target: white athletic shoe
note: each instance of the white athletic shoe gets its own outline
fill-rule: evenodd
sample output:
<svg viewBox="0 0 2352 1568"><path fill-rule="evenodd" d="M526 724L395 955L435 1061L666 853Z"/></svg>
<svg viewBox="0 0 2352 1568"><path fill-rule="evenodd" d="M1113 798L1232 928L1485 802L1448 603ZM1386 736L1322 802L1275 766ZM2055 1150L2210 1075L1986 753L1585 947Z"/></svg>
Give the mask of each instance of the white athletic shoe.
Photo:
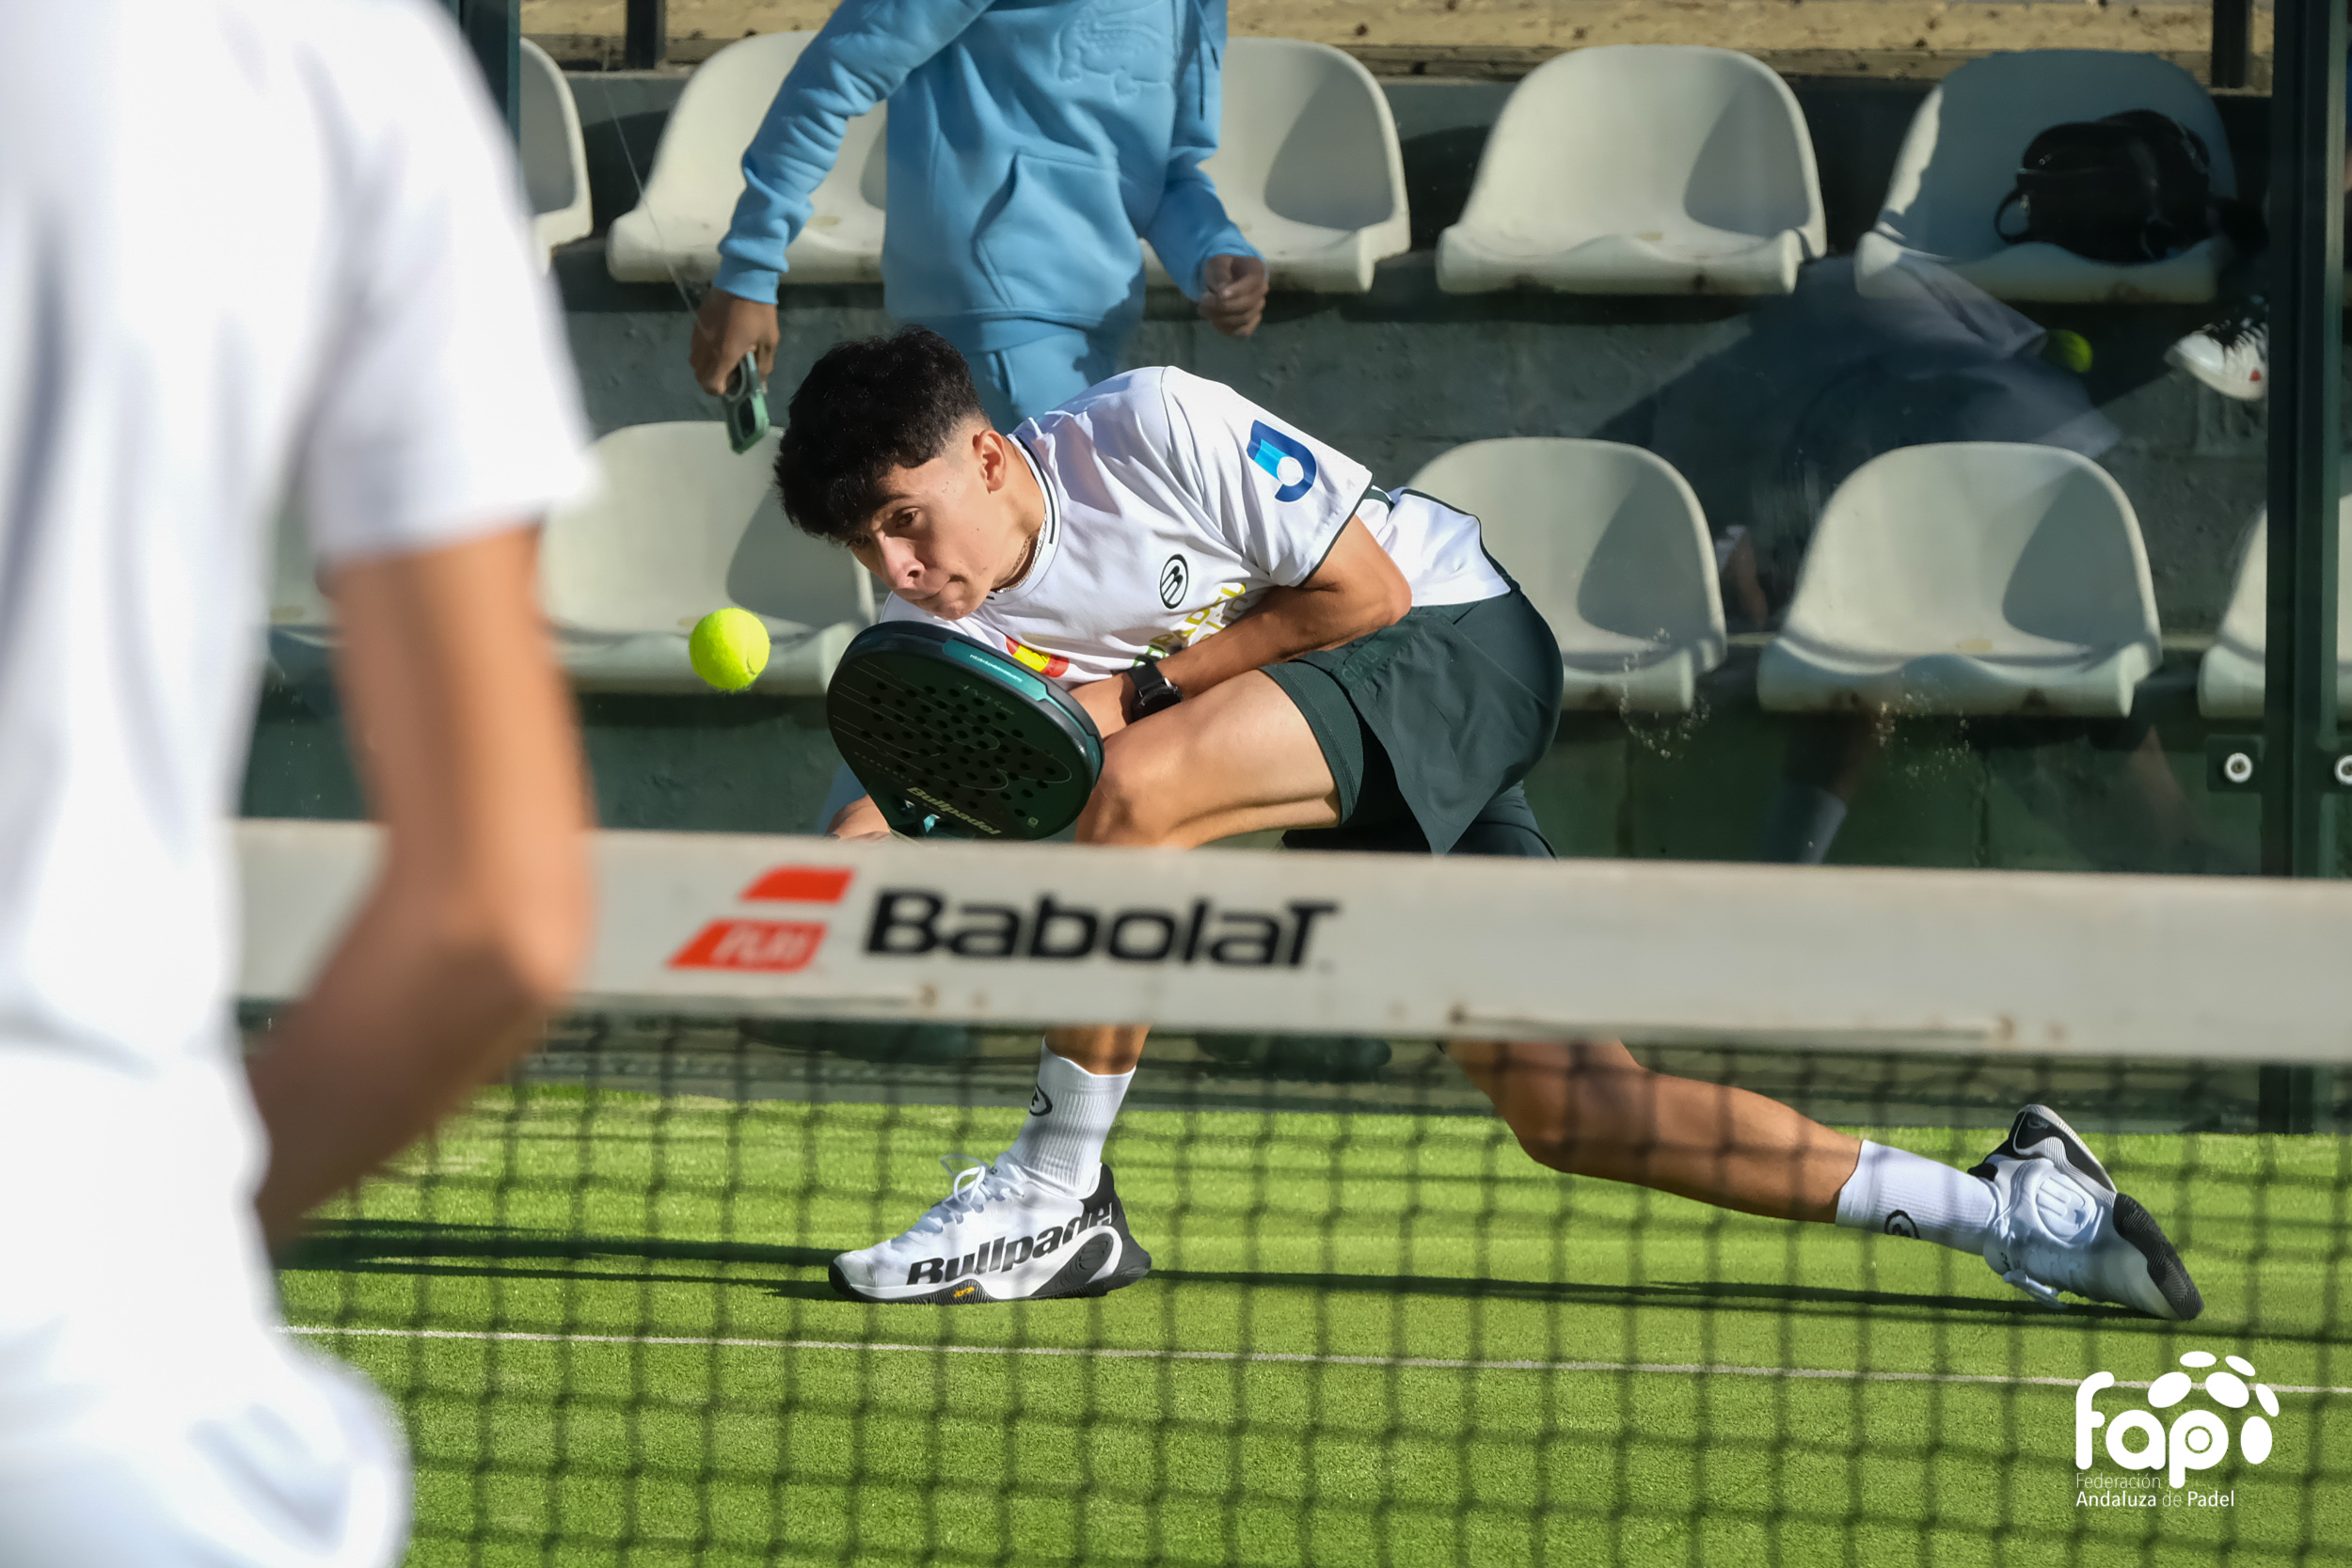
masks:
<svg viewBox="0 0 2352 1568"><path fill-rule="evenodd" d="M1046 1184L1005 1156L992 1165L973 1161L958 1174L952 1193L898 1237L836 1258L830 1270L831 1283L841 1295L868 1302L968 1304L1100 1295L1145 1277L1152 1259L1131 1237L1107 1164L1091 1196L1076 1196Z"/></svg>
<svg viewBox="0 0 2352 1568"><path fill-rule="evenodd" d="M1983 1256L2005 1281L2056 1308L2060 1291L2130 1307L2157 1318L2184 1321L2198 1317L2202 1299L2156 1221L2133 1197L2119 1194L2104 1167L2060 1117L2036 1103L2021 1110L2003 1143L1969 1172L1993 1184L1997 1212Z"/></svg>
<svg viewBox="0 0 2352 1568"><path fill-rule="evenodd" d="M2262 400L2267 390L2267 336L2266 307L2259 297L2241 309L2216 319L2204 327L2175 341L2167 352L2167 359L2213 389L2239 401Z"/></svg>

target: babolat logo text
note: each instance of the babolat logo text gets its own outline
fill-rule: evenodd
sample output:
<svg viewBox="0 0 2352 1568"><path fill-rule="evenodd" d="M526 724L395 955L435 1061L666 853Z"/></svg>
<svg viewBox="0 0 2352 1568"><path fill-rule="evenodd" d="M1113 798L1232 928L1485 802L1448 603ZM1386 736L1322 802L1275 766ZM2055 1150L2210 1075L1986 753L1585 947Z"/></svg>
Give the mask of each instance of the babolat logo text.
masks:
<svg viewBox="0 0 2352 1568"><path fill-rule="evenodd" d="M2153 1413L2183 1405L2198 1384L2191 1371L2175 1370L2157 1377L2145 1392L2150 1409L2130 1408L2109 1413L2096 1407L2099 1394L2117 1386L2114 1374L2101 1370L2079 1383L2075 1402L2075 1461L2078 1470L2090 1470L2095 1463L2094 1434L2104 1426L2106 1458L2127 1471L2161 1471L2169 1489L2181 1490L2189 1472L2214 1468L2233 1449L2230 1419L2209 1409L2186 1405L2168 1419ZM2256 1368L2237 1354L2219 1358L2210 1352L2193 1351L2180 1355L2181 1367L2205 1372L2201 1386L2210 1400L2234 1413L2258 1402L2260 1413L2247 1415L2237 1427L2235 1447L2244 1463L2260 1465L2273 1452L2274 1435L2269 1421L2280 1414L2279 1399L2268 1386L2251 1382ZM2211 1506L2231 1506L2231 1493L2192 1494L2193 1500ZM2078 1506L2107 1502L2108 1495L2078 1494ZM2217 1359L2226 1359L2227 1370L2216 1369Z"/></svg>
<svg viewBox="0 0 2352 1568"><path fill-rule="evenodd" d="M931 1258L910 1266L905 1284L947 1283L961 1278L1009 1269L1050 1255L1073 1243L1084 1232L1108 1223L1112 1212L1110 1203L1086 1204L1079 1216L1064 1226L1050 1227L1033 1236L1000 1238L977 1251L958 1258Z"/></svg>
<svg viewBox="0 0 2352 1568"><path fill-rule="evenodd" d="M1132 907L1105 911L1043 895L1029 906L968 902L950 908L945 895L920 889L883 889L878 894L865 945L867 954L911 957L941 952L970 958L1077 960L1099 955L1127 963L1208 963L1232 967L1301 967L1307 961L1319 919L1339 910L1330 902L1290 901L1280 912L1216 908L1209 899L1196 899L1184 909Z"/></svg>

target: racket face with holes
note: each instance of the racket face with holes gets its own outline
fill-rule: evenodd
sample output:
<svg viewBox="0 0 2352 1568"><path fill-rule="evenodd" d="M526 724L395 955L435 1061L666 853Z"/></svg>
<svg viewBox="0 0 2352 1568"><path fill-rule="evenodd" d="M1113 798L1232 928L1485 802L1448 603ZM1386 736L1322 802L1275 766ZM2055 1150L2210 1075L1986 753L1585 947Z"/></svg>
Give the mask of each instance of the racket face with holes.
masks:
<svg viewBox="0 0 2352 1568"><path fill-rule="evenodd" d="M853 639L832 677L826 696L827 722L842 756L892 827L904 835L1030 840L1048 837L1073 823L1084 808L1101 769L1102 741L1089 717L1067 693L1004 655L943 627L900 622L871 626Z"/></svg>

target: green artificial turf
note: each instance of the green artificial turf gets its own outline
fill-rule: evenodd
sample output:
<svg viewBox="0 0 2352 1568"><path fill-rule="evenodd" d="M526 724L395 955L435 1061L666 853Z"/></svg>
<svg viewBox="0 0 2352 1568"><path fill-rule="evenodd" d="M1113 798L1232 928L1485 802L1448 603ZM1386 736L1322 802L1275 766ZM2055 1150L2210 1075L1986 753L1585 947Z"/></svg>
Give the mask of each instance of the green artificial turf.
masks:
<svg viewBox="0 0 2352 1568"><path fill-rule="evenodd" d="M2092 1307L2055 1314L2009 1291L1979 1262L1927 1243L1752 1219L1533 1166L1492 1121L1474 1117L1130 1111L1108 1150L1135 1232L1156 1258L1151 1278L1102 1301L955 1308L860 1307L831 1295L824 1260L901 1228L946 1189L941 1152L1002 1148L1021 1111L752 1102L539 1089L493 1091L429 1149L324 1226L282 1275L292 1322L379 1331L314 1338L373 1374L408 1418L419 1465L418 1564L961 1562L1988 1564L2352 1562L2352 1398L2283 1393L2275 1454L2259 1467L2232 1457L2195 1484L2233 1494L2233 1507L2078 1508L2071 1384L2095 1369L2144 1382L2193 1348L2247 1356L2269 1385L2348 1386L2342 1149L2329 1138L2097 1137L2117 1178L2165 1222L2207 1293L2206 1318L2181 1327ZM1876 1135L1943 1158L1974 1161L1998 1133L1903 1130Z"/></svg>

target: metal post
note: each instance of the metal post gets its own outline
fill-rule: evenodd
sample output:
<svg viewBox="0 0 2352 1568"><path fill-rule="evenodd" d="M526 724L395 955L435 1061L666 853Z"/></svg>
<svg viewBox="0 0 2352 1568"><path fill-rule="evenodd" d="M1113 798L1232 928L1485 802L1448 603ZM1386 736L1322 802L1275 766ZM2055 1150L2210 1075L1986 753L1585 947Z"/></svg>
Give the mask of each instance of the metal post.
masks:
<svg viewBox="0 0 2352 1568"><path fill-rule="evenodd" d="M2213 0L2209 64L2209 83L2215 88L2243 88L2247 84L2249 60L2252 14L2250 0Z"/></svg>
<svg viewBox="0 0 2352 1568"><path fill-rule="evenodd" d="M2344 13L2339 0L2277 0L2271 139L2271 249L2267 597L2262 866L2267 876L2318 877L2334 872L2333 763L2337 736L2336 625L2340 423ZM2261 1117L2265 1131L2309 1132L2313 1125L2316 1076L2312 1069L2267 1068L2261 1074Z"/></svg>
<svg viewBox="0 0 2352 1568"><path fill-rule="evenodd" d="M627 0L624 67L635 71L654 70L664 64L667 56L666 0Z"/></svg>
<svg viewBox="0 0 2352 1568"><path fill-rule="evenodd" d="M461 27L480 64L493 99L501 111L511 135L520 142L520 0L455 0Z"/></svg>

